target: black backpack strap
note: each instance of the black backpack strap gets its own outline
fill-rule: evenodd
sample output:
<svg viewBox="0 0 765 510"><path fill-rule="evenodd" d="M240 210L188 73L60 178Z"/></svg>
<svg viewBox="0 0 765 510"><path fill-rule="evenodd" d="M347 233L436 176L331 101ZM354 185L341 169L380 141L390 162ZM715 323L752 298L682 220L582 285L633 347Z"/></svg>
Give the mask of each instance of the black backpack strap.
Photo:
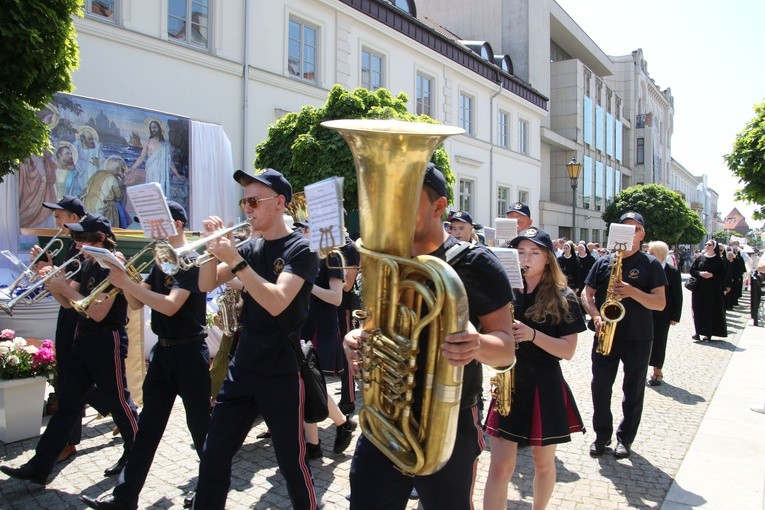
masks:
<svg viewBox="0 0 765 510"><path fill-rule="evenodd" d="M463 241L459 241L447 250L445 254L445 260L453 267L460 262L465 255L471 250L477 246L477 244Z"/></svg>

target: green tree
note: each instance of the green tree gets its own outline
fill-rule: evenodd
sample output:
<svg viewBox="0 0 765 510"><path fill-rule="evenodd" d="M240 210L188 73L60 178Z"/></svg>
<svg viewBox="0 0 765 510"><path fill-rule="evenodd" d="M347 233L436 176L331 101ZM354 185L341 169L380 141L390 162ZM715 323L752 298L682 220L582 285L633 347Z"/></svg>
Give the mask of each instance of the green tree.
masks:
<svg viewBox="0 0 765 510"><path fill-rule="evenodd" d="M344 177L344 196L345 206L349 211L358 209L357 179L352 154L344 139L335 131L322 127L321 122L338 119L374 118L436 123L433 119L424 115L417 117L407 111L408 96L403 92L394 97L384 87L373 92L359 87L351 92L336 84L329 93L327 101L323 107L306 106L299 112L289 113L270 126L267 138L256 147L255 168L275 168L287 177L296 191L302 190L307 185L334 176ZM444 174L449 184L453 184L455 180L446 151L439 145L431 159ZM449 203L453 203L452 188L448 187Z"/></svg>
<svg viewBox="0 0 765 510"><path fill-rule="evenodd" d="M720 243L724 244L728 243L729 233L725 231L714 231L716 232L712 233L711 238Z"/></svg>
<svg viewBox="0 0 765 510"><path fill-rule="evenodd" d="M603 220L609 223L618 222L621 215L626 212L633 211L639 212L644 217L646 233L645 241L661 240L670 245L674 245L680 242L690 244L698 243L704 238L705 232L697 214L689 208L679 193L657 184L647 184L626 188L616 195L614 201L607 206L602 216Z"/></svg>
<svg viewBox="0 0 765 510"><path fill-rule="evenodd" d="M723 156L729 168L745 186L741 189L736 191L736 198L761 206L753 213L754 219L765 219L765 102L754 105L755 117L749 121L743 131L738 134L734 142L732 152Z"/></svg>
<svg viewBox="0 0 765 510"><path fill-rule="evenodd" d="M50 146L49 129L37 116L36 112L52 99L53 93L73 90L71 73L78 65L78 49L72 15L81 15L83 0L9 0L3 2L0 20L0 39L2 43L0 54L0 145L0 182L6 174L16 170L21 160L31 154L40 154Z"/></svg>

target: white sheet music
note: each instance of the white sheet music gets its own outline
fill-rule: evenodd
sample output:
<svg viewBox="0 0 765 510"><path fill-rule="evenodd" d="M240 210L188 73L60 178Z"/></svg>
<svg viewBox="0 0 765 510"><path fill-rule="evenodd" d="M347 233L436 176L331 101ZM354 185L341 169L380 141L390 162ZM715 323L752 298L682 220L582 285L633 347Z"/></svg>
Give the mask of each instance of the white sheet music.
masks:
<svg viewBox="0 0 765 510"><path fill-rule="evenodd" d="M305 186L304 190L307 204L310 229L309 244L311 251L325 251L345 245L343 203L343 188L344 178L336 176Z"/></svg>
<svg viewBox="0 0 765 510"><path fill-rule="evenodd" d="M608 238L607 249L612 250L631 250L634 241L635 225L622 224L618 223L610 223Z"/></svg>
<svg viewBox="0 0 765 510"><path fill-rule="evenodd" d="M501 241L508 242L518 236L518 224L517 219L505 218L495 218L496 234L496 239Z"/></svg>
<svg viewBox="0 0 765 510"><path fill-rule="evenodd" d="M156 182L147 183L128 187L126 191L139 219L145 236L149 238L162 239L178 235L160 184Z"/></svg>
<svg viewBox="0 0 765 510"><path fill-rule="evenodd" d="M487 247L493 247L497 246L496 229L492 227L484 227L483 232Z"/></svg>
<svg viewBox="0 0 765 510"><path fill-rule="evenodd" d="M124 270L125 268L123 262L116 257L112 252L105 248L85 245L86 246L82 246L81 250L91 256L104 268L110 269L110 266L105 262L108 262Z"/></svg>
<svg viewBox="0 0 765 510"><path fill-rule="evenodd" d="M496 255L506 272L509 281L513 288L523 288L523 281L519 258L517 249L496 247L497 248L491 248L492 252Z"/></svg>

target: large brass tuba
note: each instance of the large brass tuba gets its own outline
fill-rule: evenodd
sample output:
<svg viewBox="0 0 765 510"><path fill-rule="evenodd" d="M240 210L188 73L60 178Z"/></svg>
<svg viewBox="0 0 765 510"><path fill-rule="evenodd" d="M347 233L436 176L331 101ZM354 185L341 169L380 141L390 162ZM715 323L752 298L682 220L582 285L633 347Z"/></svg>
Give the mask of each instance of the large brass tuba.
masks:
<svg viewBox="0 0 765 510"><path fill-rule="evenodd" d="M605 355L609 355L611 351L617 323L622 320L625 314L625 310L624 306L614 292L614 286L618 283L622 281L622 260L623 250L617 250L613 257L613 262L609 277L609 282L604 303L600 306L600 313L603 321L599 333L598 331L596 352Z"/></svg>
<svg viewBox="0 0 765 510"><path fill-rule="evenodd" d="M464 330L468 320L468 304L463 284L452 267L443 260L430 256L411 257L418 205L426 166L436 146L448 136L461 133L461 129L447 126L386 120L341 120L324 122L323 126L337 130L350 146L357 169L361 236L364 241L358 243L364 276L363 299L367 313L364 329L371 335L362 345L363 406L358 415L363 434L402 471L414 475L426 475L438 471L450 458L454 446L461 393L463 368L449 365L441 356L441 345L446 335ZM427 349L425 366L417 366L420 348ZM421 394L421 413L413 408L416 391ZM425 381L425 388L416 388L416 380Z"/></svg>

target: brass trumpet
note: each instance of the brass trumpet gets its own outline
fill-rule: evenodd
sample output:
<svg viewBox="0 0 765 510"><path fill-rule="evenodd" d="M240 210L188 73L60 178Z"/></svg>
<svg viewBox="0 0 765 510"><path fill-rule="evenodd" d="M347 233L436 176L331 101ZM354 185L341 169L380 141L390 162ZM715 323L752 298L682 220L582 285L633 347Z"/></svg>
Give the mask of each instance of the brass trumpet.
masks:
<svg viewBox="0 0 765 510"><path fill-rule="evenodd" d="M165 274L172 275L176 274L180 270L187 270L193 267L200 267L216 258L206 250L194 260L191 260L187 257L213 240L237 231L246 231L246 236L235 244L237 248L241 246L252 238L253 230L248 217L248 220L214 233L184 246L178 249L173 248L168 242L164 241L156 242L154 249L154 259L156 264Z"/></svg>
<svg viewBox="0 0 765 510"><path fill-rule="evenodd" d="M70 305L81 315L87 318L90 318L87 312L90 306L94 304L99 304L115 296L121 292L121 289L114 287L102 298L101 296L111 284L106 278L104 281L91 291L89 295L79 300L70 300ZM134 282L138 283L142 281L141 273L145 271L153 262L146 262L136 267L134 267L143 254L154 248L156 241L152 241L134 255L128 261L125 265L125 269L127 274Z"/></svg>
<svg viewBox="0 0 765 510"><path fill-rule="evenodd" d="M66 273L65 278L70 279L80 271L81 265L77 255L60 264L62 265L49 273L41 279L37 280L18 295L6 303L0 303L0 310L11 316L14 307L20 303L31 305L40 301L51 293L43 288L46 283L70 265L76 265L76 268ZM39 290L39 293L31 297L28 296Z"/></svg>

